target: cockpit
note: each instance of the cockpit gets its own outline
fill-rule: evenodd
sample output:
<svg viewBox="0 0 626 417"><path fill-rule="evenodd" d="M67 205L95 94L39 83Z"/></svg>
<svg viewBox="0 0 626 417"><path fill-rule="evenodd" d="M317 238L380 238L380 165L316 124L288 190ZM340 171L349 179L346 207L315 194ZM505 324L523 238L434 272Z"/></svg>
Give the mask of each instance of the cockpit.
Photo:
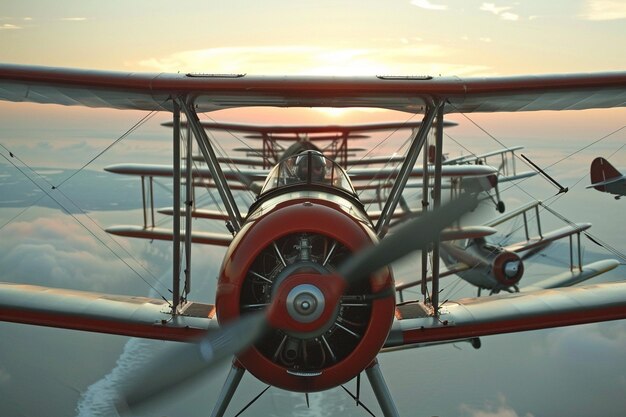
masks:
<svg viewBox="0 0 626 417"><path fill-rule="evenodd" d="M298 184L306 184L327 186L340 189L351 194L356 194L347 173L335 162L327 158L320 151L306 151L286 159L273 168L270 172L260 194L282 187Z"/></svg>

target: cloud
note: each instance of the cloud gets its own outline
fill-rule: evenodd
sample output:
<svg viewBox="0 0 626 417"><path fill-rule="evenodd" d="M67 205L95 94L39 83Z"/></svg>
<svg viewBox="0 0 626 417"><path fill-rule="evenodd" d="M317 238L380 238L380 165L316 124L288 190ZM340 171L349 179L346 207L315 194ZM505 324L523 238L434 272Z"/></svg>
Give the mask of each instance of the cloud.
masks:
<svg viewBox="0 0 626 417"><path fill-rule="evenodd" d="M11 30L22 29L22 27L12 24L3 24L1 25L0 26L0 30Z"/></svg>
<svg viewBox="0 0 626 417"><path fill-rule="evenodd" d="M337 49L320 47L296 46L236 47L183 51L162 57L156 57L143 60L138 63L129 63L130 66L141 66L149 70L168 72L251 73L270 75L369 75L392 74L438 74L461 75L474 74L487 71L487 66L470 66L438 62L455 54L453 50L439 45L420 42L416 40L414 43L401 45L395 48L355 48Z"/></svg>
<svg viewBox="0 0 626 417"><path fill-rule="evenodd" d="M502 12L510 9L512 7L498 7L493 3L482 3L480 10L490 12L497 15Z"/></svg>
<svg viewBox="0 0 626 417"><path fill-rule="evenodd" d="M158 262L160 258L166 258L168 254L144 252L153 250L154 246L149 246L139 255L131 256L131 243L122 241L126 250L117 245L102 231L87 220L83 220L118 256L114 255L73 219L68 216L59 215L49 218L39 218L29 222L13 222L4 227L0 232L0 267L3 281L102 292L118 292L123 287L128 293L143 294L147 285L125 263L129 264L149 282L155 282L151 275L136 263L135 259L149 258L150 267L155 270L162 269L165 261Z"/></svg>
<svg viewBox="0 0 626 417"><path fill-rule="evenodd" d="M626 19L626 2L609 0L589 0L583 8L583 12L579 17L586 20L598 21Z"/></svg>
<svg viewBox="0 0 626 417"><path fill-rule="evenodd" d="M424 9L431 10L446 10L449 8L445 5L436 5L431 3L427 0L411 0L411 4Z"/></svg>
<svg viewBox="0 0 626 417"><path fill-rule="evenodd" d="M497 402L486 401L483 408L478 408L474 406L464 403L459 406L461 416L474 417L518 417L522 416L519 414L507 404L506 398L501 392L498 396ZM523 414L524 417L533 417L532 413Z"/></svg>
<svg viewBox="0 0 626 417"><path fill-rule="evenodd" d="M598 326L591 325L583 326L569 327L555 330L549 333L546 342L547 354L556 359L573 360L577 360L581 357L588 356L598 357L592 366L597 367L602 363L611 364L618 360L623 360L626 356L626 325L622 322L611 322ZM584 368L585 364L582 363L579 365Z"/></svg>
<svg viewBox="0 0 626 417"><path fill-rule="evenodd" d="M497 7L494 3L482 3L479 9L482 11L490 12L498 16L504 20L515 21L519 20L519 15L508 11L512 7L508 6Z"/></svg>
<svg viewBox="0 0 626 417"><path fill-rule="evenodd" d="M84 21L89 20L85 17L65 17L60 19L60 20L65 21Z"/></svg>
<svg viewBox="0 0 626 417"><path fill-rule="evenodd" d="M519 15L512 13L508 12L504 12L499 15L502 19L506 20L515 21L519 20Z"/></svg>

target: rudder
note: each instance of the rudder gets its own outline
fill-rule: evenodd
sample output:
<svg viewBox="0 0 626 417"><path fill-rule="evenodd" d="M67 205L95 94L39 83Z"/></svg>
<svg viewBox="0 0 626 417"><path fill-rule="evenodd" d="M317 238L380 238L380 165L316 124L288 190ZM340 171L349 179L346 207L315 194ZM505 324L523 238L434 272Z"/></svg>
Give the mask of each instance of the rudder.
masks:
<svg viewBox="0 0 626 417"><path fill-rule="evenodd" d="M602 182L614 178L621 177L621 173L614 167L605 159L601 157L597 157L592 163L590 169L591 184ZM605 191L606 187L602 185L600 186L595 186L594 188L599 191Z"/></svg>

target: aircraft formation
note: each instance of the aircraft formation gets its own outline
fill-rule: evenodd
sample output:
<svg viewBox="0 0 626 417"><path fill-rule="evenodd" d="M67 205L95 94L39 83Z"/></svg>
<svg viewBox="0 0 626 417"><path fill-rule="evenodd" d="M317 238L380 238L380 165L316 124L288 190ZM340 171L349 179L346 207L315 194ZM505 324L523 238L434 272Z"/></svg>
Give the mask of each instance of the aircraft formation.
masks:
<svg viewBox="0 0 626 417"><path fill-rule="evenodd" d="M583 286L577 285L620 265L611 258L583 266L579 237L592 225L574 222L549 232L541 228L540 213L551 209L538 201L518 208L506 208L500 197L500 185L530 177L535 172L518 172L515 165L517 147L453 158L443 154L444 129L454 127L443 119L449 113L532 111L623 107L626 73L579 74L462 79L423 77L257 77L204 74L136 74L0 64L0 100L125 109L158 110L172 113L173 158L171 166L122 163L105 168L108 172L141 178L143 224L113 225L106 230L118 236L172 241L173 271L170 300L96 293L5 283L0 284L0 320L27 324L183 342L137 376L137 383L119 391L119 410L134 409L202 374L210 374L219 361L232 360L231 369L211 415L224 416L245 371L268 385L306 394L331 389L366 374L384 416L400 415L376 358L380 352L467 341L478 349L484 336L626 318L626 282ZM261 125L200 122L198 113L251 106L300 107L373 107L424 115L420 122L376 123L357 125ZM193 243L227 247L219 275L215 303L193 302L191 293L191 256ZM523 266L555 241L567 238L570 243L570 269L525 287ZM373 131L410 131L406 155L370 156L356 145ZM236 150L234 155L218 156L207 132L212 131L240 132L262 145ZM453 274L476 288L477 298L439 301L440 279ZM614 194L623 178L605 159L591 166L592 187ZM422 256L422 275L400 282L389 265L406 256ZM504 223L521 219L525 239L503 245L489 240ZM153 178L171 178L174 190L171 208L154 206ZM462 217L482 202L489 201L500 215L480 225L467 225ZM218 191L219 207L200 207L196 195L203 189ZM224 233L205 232L193 228L199 221L224 221ZM240 190L257 195L246 208L234 196ZM172 228L161 228L155 221L156 214L172 217ZM407 300L407 289L420 287L420 298ZM418 201L406 199L409 188L421 191ZM357 387L356 404L361 405Z"/></svg>

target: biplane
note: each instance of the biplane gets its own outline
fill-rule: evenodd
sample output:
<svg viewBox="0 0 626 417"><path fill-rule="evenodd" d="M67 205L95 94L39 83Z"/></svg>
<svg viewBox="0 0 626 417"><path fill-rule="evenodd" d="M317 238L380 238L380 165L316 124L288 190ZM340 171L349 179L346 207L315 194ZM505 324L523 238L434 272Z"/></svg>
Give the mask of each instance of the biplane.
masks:
<svg viewBox="0 0 626 417"><path fill-rule="evenodd" d="M388 169L354 169L359 166L380 166L387 167L404 161L404 156L396 154L392 155L372 156L367 153L363 156L359 153L367 149L352 146L351 142L358 141L369 138L372 133L384 131L395 133L403 130L420 128L421 122L410 121L344 125L257 125L204 121L200 124L209 131L227 132L232 135L236 132L246 133L245 139L262 140L262 146L257 148L247 147L234 148L232 151L245 154L245 159L234 156L217 157L220 163L245 167L259 167L265 170L273 166L282 160L306 150L316 150L340 164L350 174L355 190L359 192L362 201L367 204L377 204L381 210L385 199L385 190L391 188L391 179L398 173ZM517 172L515 160L515 151L522 149L522 146L514 146L477 155L475 154L450 158L443 154L443 176L449 178L449 182L441 185L450 190L451 195L457 194L464 188L481 187L493 202L500 213L505 212L505 207L500 198L499 188L500 184L516 181L536 175L534 171ZM434 144L430 144L426 154L428 163L414 169L414 176L429 179L428 170L432 171L436 152ZM447 165L480 165L491 166L492 159L499 159L496 176L471 168L464 170L451 168ZM253 179L242 173L237 176L239 180L256 192L260 189ZM408 182L406 188L423 188L423 182ZM375 195L370 197L361 195L364 190L374 190ZM444 121L443 127L455 127L457 123ZM267 171L257 173L263 181L267 175ZM482 176L489 177L489 182L479 181ZM197 155L192 159L202 161L202 155ZM402 208L408 212L406 204L401 200ZM242 185L231 184L231 188L238 188ZM173 123L163 123L164 126L171 127ZM494 197L490 192L491 188L495 193Z"/></svg>
<svg viewBox="0 0 626 417"><path fill-rule="evenodd" d="M0 284L0 320L11 322L183 342L138 377L137 383L120 391L120 408L137 406L212 369L219 360L234 360L212 415L223 416L245 371L271 386L306 394L338 386L366 374L384 416L400 415L376 358L381 351L467 341L479 347L478 337L626 318L626 282L540 290L438 303L438 242L467 237L467 231L451 228L461 215L476 206L475 192L465 193L450 203L441 205L444 114L453 113L564 110L625 106L626 73L579 74L488 78L378 77L253 77L241 74L141 74L27 66L0 64L0 100L172 112L173 118L173 225L171 233L173 261L172 300L105 294L8 283ZM374 107L423 115L377 220L370 219L343 166L311 150L280 161L268 174L259 196L243 215L197 113L251 106L296 107ZM181 121L183 117L193 136L228 217L228 230L231 237L219 275L215 304L192 302L189 263L193 239L192 204L193 164L190 152L181 153ZM433 170L433 203L418 216L390 230L389 225L431 128L435 130L436 151ZM414 251L432 248L436 260L429 298L396 304L394 280L390 264Z"/></svg>
<svg viewBox="0 0 626 417"><path fill-rule="evenodd" d="M483 234L459 241L441 242L441 257L448 269L439 273L439 278L456 275L476 287L480 298L482 290L488 290L490 295L503 291L515 292L564 287L575 285L616 268L620 263L613 259L606 259L583 265L580 236L583 232L591 227L591 223L572 223L551 231L542 231L540 212L540 208L552 211L540 201L535 201L518 208L510 213L489 221L483 225L486 229ZM520 283L524 273L524 262L543 251L555 241L569 238L569 270L520 288ZM522 218L522 226L517 227L524 230L524 240L504 245L486 239L497 232L496 226L513 221L520 217ZM396 288L401 302L405 301L402 293L406 289L422 285L423 279L397 284ZM537 234L532 237L530 233L530 217L533 213ZM427 277L426 281L431 281L433 277ZM576 256L573 255L576 246ZM576 236L576 245L573 243Z"/></svg>
<svg viewBox="0 0 626 417"><path fill-rule="evenodd" d="M591 184L586 188L593 188L599 191L614 194L616 201L626 194L626 178L611 164L606 159L599 157L592 161L590 172Z"/></svg>
<svg viewBox="0 0 626 417"><path fill-rule="evenodd" d="M379 131L393 131L419 128L421 122L394 122L353 125L339 125L313 126L299 125L271 126L208 122L202 122L202 127L208 131L219 131L255 133L247 136L264 141L261 148L235 148L235 152L246 151L245 158L225 156L217 158L231 190L248 190L258 194L262 192L264 183L271 171L265 167L270 164L275 165L286 161L291 170L295 170L293 158L307 151L318 151L324 158L323 164L329 172L333 171L331 163L345 169L354 190L364 204L369 218L375 221L379 218L386 195L398 173L397 164L404 161L404 156L363 157L358 155L359 148L350 147L349 139L368 137L364 133ZM497 170L484 163L484 158L491 155L502 155L521 148L516 147L473 157L458 158L450 164L442 166L441 176L449 181L441 184L441 189L448 188L452 197L467 189L485 193L492 199L490 192L494 188L498 196L498 184L530 177L534 172L501 174L506 158ZM117 164L103 168L108 172L140 177L143 199L144 222L142 226L117 226L107 229L110 233L121 236L166 240L172 240L172 232L154 226L155 210L160 214L173 215L172 207L154 209L153 182L156 178L170 178L174 175L172 166L143 164ZM212 180L209 168L202 164L203 156L196 153L192 145L192 191L197 188L214 188L217 184ZM421 188L426 192L432 189L432 183L424 189L424 177L426 182L434 173L433 161L429 160L427 164L414 167L408 177L415 182L407 182L404 188ZM231 234L209 234L194 232L192 242L228 246L232 238ZM228 214L222 211L200 208L194 203L190 215L195 218L229 221ZM402 195L399 200L400 208L393 213L395 219L414 214ZM447 122L443 127L449 127L457 124ZM181 128L188 128L187 123L182 123ZM173 123L163 123L167 127L171 127ZM498 204L503 206L498 197Z"/></svg>

